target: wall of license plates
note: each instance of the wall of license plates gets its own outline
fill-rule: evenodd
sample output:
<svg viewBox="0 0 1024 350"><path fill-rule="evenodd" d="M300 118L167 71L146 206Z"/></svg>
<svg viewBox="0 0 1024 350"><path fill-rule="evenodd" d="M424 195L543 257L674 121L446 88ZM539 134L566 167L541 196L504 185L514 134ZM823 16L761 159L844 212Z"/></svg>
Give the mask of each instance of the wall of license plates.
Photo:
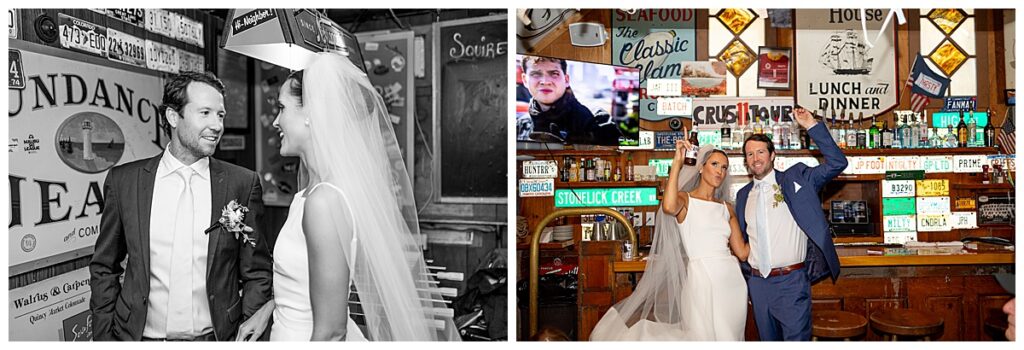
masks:
<svg viewBox="0 0 1024 350"><path fill-rule="evenodd" d="M212 17L204 12L192 9L157 9L129 8L125 9L8 9L9 38L22 40L87 54L108 60L115 65L123 65L169 73L212 70L206 63L215 64L214 35L218 30Z"/></svg>

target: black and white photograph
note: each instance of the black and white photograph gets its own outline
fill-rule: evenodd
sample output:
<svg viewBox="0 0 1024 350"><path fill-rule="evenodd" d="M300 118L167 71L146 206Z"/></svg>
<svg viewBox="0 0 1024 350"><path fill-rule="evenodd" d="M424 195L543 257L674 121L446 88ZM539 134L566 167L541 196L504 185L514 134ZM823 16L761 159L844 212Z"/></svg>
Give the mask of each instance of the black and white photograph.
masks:
<svg viewBox="0 0 1024 350"><path fill-rule="evenodd" d="M507 96L507 9L97 9L9 9L9 141L10 216L9 229L9 341L507 341Z"/></svg>

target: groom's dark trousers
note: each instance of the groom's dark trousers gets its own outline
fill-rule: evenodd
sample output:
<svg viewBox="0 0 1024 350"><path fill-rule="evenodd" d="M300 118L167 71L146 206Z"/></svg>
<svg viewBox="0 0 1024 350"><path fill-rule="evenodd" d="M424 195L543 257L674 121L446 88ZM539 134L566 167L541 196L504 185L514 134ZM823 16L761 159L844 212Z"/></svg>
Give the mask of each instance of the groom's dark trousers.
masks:
<svg viewBox="0 0 1024 350"><path fill-rule="evenodd" d="M152 158L140 160L115 167L108 172L104 185L104 207L94 254L90 265L91 289L90 309L93 313L94 340L141 340L147 317L147 305L150 289L150 216L156 172L162 153ZM256 246L252 247L235 238L233 234L221 228L209 232L208 261L206 273L206 287L215 341L233 340L239 325L272 297L272 264L265 236L256 231ZM211 227L221 216L221 211L232 199L250 209L245 218L245 224L254 228L263 227L258 224L263 212L262 192L258 175L252 171L211 157L209 165L212 203ZM128 257L125 267L120 264Z"/></svg>
<svg viewBox="0 0 1024 350"><path fill-rule="evenodd" d="M819 193L825 185L844 170L848 163L845 156L835 143L824 124L820 122L806 131L819 148L825 163L812 167L798 163L783 171L775 170L776 183L780 185L784 199L795 222L808 238L807 251L803 268L784 275L765 277L752 275L749 263L743 261L741 268L748 282L748 290L753 307L760 338L764 341L791 340L810 340L811 335L810 312L811 307L810 284L829 275L835 280L839 277L840 266L831 235L831 231L822 208ZM744 239L748 241L746 206L753 185L753 180L738 191L735 210Z"/></svg>

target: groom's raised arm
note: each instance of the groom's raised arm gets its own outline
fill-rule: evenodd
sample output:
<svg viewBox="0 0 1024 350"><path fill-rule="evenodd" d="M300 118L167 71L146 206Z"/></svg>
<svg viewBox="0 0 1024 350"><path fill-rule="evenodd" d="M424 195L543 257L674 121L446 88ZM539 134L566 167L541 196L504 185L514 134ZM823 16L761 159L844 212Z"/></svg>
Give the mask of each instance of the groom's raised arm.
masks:
<svg viewBox="0 0 1024 350"><path fill-rule="evenodd" d="M255 229L256 242L254 247L239 240L240 248L239 276L242 283L243 295L242 319L249 319L263 304L272 299L272 263L267 240L267 234L258 230L261 226L264 207L262 199L262 188L257 173L251 173L250 194L246 206L250 210L245 219L245 224Z"/></svg>
<svg viewBox="0 0 1024 350"><path fill-rule="evenodd" d="M100 226L100 232L96 240L94 252L89 266L91 295L89 306L93 316L93 339L98 341L113 340L111 331L115 302L121 292L121 285L119 279L124 271L121 264L125 257L127 251L117 193L118 183L115 168L109 171L104 182L103 196L105 200Z"/></svg>

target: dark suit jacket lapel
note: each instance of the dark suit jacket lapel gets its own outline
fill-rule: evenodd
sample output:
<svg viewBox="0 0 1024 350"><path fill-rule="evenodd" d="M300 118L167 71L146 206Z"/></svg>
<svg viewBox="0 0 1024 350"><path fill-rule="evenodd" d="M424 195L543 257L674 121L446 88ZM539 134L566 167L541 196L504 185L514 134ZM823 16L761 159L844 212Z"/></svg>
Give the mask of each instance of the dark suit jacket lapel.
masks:
<svg viewBox="0 0 1024 350"><path fill-rule="evenodd" d="M216 223L221 216L221 212L227 203L227 196L228 188L224 174L224 170L220 161L211 157L209 166L211 186L211 217L210 226ZM207 263L207 276L209 276L216 257L218 241L222 235L231 234L222 228L210 232L209 237Z"/></svg>
<svg viewBox="0 0 1024 350"><path fill-rule="evenodd" d="M142 249L142 257L144 271L149 271L150 265L150 228L153 193L154 189L156 172L163 154L161 153L156 156L146 161L146 163L138 173L138 177L136 182L137 206L136 205L139 229L141 236L140 244Z"/></svg>

